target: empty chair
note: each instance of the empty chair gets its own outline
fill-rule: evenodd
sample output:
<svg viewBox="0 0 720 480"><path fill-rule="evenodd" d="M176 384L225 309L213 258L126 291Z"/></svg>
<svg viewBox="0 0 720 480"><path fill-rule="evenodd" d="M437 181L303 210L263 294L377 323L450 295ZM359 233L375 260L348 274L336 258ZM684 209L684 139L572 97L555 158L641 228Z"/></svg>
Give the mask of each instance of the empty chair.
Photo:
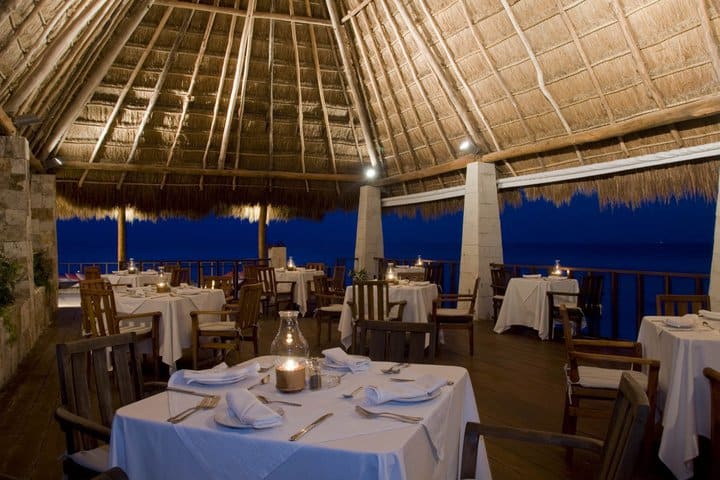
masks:
<svg viewBox="0 0 720 480"><path fill-rule="evenodd" d="M314 315L317 325L317 343L320 345L322 325L327 324L328 331L327 338L330 343L332 336L332 326L334 322L339 322L343 307L344 295L339 295L333 294L328 285L328 279L324 276L317 276L313 278L314 286L314 293L316 304Z"/></svg>
<svg viewBox="0 0 720 480"><path fill-rule="evenodd" d="M325 272L325 264L321 262L308 262L306 265L306 269L311 270L315 270Z"/></svg>
<svg viewBox="0 0 720 480"><path fill-rule="evenodd" d="M383 361L421 363L433 363L435 356L435 348L436 326L430 323L393 322L370 320L361 320L356 323L359 330L358 340L363 350L367 350L369 356L372 360ZM425 344L428 343L428 353L426 358L425 351Z"/></svg>
<svg viewBox="0 0 720 480"><path fill-rule="evenodd" d="M465 294L440 294L433 302L433 307L431 315L431 320L437 327L438 332L444 329L459 329L468 331L469 343L469 349L470 355L474 355L474 326L475 306L480 279L479 277L475 280L472 292ZM454 305L454 307L443 306L449 303ZM436 348L439 335L436 338Z"/></svg>
<svg viewBox="0 0 720 480"><path fill-rule="evenodd" d="M407 302L405 300L397 302L390 302L389 297L389 286L388 282L380 280L373 280L362 282L354 282L352 288L353 294L352 299L348 303L352 312L353 325L352 336L352 343L355 353L361 353L361 348L357 343L357 322L364 320L397 321L401 320Z"/></svg>
<svg viewBox="0 0 720 480"><path fill-rule="evenodd" d="M332 277L329 281L329 287L331 291L335 293L340 295L344 295L345 285L345 277L346 269L345 265L335 265L333 269L333 273Z"/></svg>
<svg viewBox="0 0 720 480"><path fill-rule="evenodd" d="M238 363L231 360L227 361L229 351L239 354L243 341L252 343L255 357L259 354L258 338L258 326L262 288L261 284L242 285L239 292L237 304L227 305L222 311L190 311L192 328L192 354L193 368L198 369L199 353L201 349L209 349L215 352L220 352L223 360L229 363ZM201 342L201 337L211 337L211 341Z"/></svg>
<svg viewBox="0 0 720 480"><path fill-rule="evenodd" d="M711 461L709 478L717 479L720 478L720 371L714 369L709 367L704 367L703 373L710 383L710 434L711 442L710 455Z"/></svg>
<svg viewBox="0 0 720 480"><path fill-rule="evenodd" d="M440 263L434 262L430 262L425 265L424 280L437 285L441 292L442 291L441 287L443 283L443 265Z"/></svg>
<svg viewBox="0 0 720 480"><path fill-rule="evenodd" d="M615 400L621 376L625 371L640 384L647 396L650 412L645 430L647 449L651 448L654 436L654 419L660 361L642 357L642 345L637 342L627 341L576 339L572 337L568 309L562 304L559 309L564 329L564 336L567 353L567 363L565 369L567 380L567 391L563 413L562 432L568 434L575 434L577 430L577 421L579 417L597 418L608 418L610 411L608 407L603 407L603 403ZM568 449L568 459L572 458L572 450Z"/></svg>
<svg viewBox="0 0 720 480"><path fill-rule="evenodd" d="M656 314L667 316L682 316L691 313L696 313L701 309L709 309L710 303L709 295L688 295L666 294L660 294L656 296Z"/></svg>
<svg viewBox="0 0 720 480"><path fill-rule="evenodd" d="M277 312L282 309L290 309L294 304L294 294L296 286L294 281L276 281L275 270L273 267L259 267L258 270L259 279L263 286L263 295L262 300L265 314L267 314L271 307L275 308Z"/></svg>
<svg viewBox="0 0 720 480"><path fill-rule="evenodd" d="M226 302L230 302L234 300L234 285L232 276L222 275L224 276L215 276L207 275L203 277L202 288L213 288L222 290L225 295Z"/></svg>
<svg viewBox="0 0 720 480"><path fill-rule="evenodd" d="M84 280L95 280L101 278L101 272L100 267L96 265L90 266L85 266L83 270Z"/></svg>
<svg viewBox="0 0 720 480"><path fill-rule="evenodd" d="M497 322L498 315L503 302L507 286L512 276L511 272L499 264L490 264L491 280L491 286L493 295L492 299L493 303L493 320Z"/></svg>
<svg viewBox="0 0 720 480"><path fill-rule="evenodd" d="M476 478L476 463L480 436L488 438L492 437L590 450L600 453L600 462L596 478L603 480L629 480L634 478L633 474L642 448L645 425L651 417L651 410L648 399L641 386L629 373L624 372L620 378L609 425L604 441L586 437L549 432L483 424L468 421L466 426L461 461L461 478Z"/></svg>
<svg viewBox="0 0 720 480"><path fill-rule="evenodd" d="M555 327L562 328L562 321L559 315L559 304L568 302L567 297L573 297L577 299L575 306L567 305L571 321L575 324L574 331L578 335L585 325L597 337L602 311L602 297L603 277L598 275L585 275L581 281L578 293L553 291L547 291L548 301L549 326L550 338L554 338Z"/></svg>

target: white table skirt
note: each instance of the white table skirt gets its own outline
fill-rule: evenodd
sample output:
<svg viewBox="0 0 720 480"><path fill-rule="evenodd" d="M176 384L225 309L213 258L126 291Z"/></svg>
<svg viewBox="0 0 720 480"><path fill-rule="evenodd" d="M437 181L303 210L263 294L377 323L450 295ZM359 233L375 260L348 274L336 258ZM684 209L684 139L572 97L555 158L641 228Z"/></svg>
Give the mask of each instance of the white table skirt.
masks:
<svg viewBox="0 0 720 480"><path fill-rule="evenodd" d="M113 285L128 285L132 287L141 287L147 284L156 284L159 280L159 274L156 272L143 272L136 274L124 274L120 275L116 274L102 274L101 277L106 279Z"/></svg>
<svg viewBox="0 0 720 480"><path fill-rule="evenodd" d="M293 271L288 271L284 269L276 269L275 273L276 281L291 281L295 282L295 287L293 300L299 307L300 314L304 316L307 312L307 301L309 294L307 287L307 280L313 280L315 276L323 276L324 272L317 270L308 270L299 268ZM277 289L281 292L290 290L290 286L281 284Z"/></svg>
<svg viewBox="0 0 720 480"><path fill-rule="evenodd" d="M453 381L454 385L443 387L439 397L420 403L391 403L374 408L425 417L422 424L412 425L385 418L367 419L355 413L355 406L363 402L362 394L348 400L340 395L361 385L389 383L389 377L379 372L389 362L374 362L368 372L344 375L339 386L315 391L306 390L293 394L282 394L275 390L274 380L253 390L272 398L282 398L301 403L302 407L284 406L283 425L265 430L233 429L217 425L213 419L214 411L199 411L178 425L165 422L169 416L198 403L198 397L175 392L165 392L119 409L113 421L110 456L110 465L122 467L133 480L169 478L175 480L209 478L216 480L231 479L289 479L306 478L335 480L339 478L366 479L457 479L463 434L466 421L478 421L478 414L469 375L463 367L414 364L402 371L406 377L431 373ZM215 411L226 409L224 392L254 384L257 379L249 379L232 385L201 388L193 384L192 389L220 393L223 399ZM335 414L295 443L288 440L291 435L328 411ZM491 479L484 443L480 443L477 478ZM272 357L260 357L261 364L270 362ZM438 454L434 453L432 439L439 447Z"/></svg>
<svg viewBox="0 0 720 480"><path fill-rule="evenodd" d="M679 480L685 479L693 476L693 460L699 453L697 435L710 436L710 394L708 381L702 373L703 367L711 367L720 370L720 322L708 321L715 330L697 324L694 329L686 330L667 328L663 321L669 317L645 316L642 321L637 340L642 343L644 357L660 360L658 406L662 413L663 430L658 456Z"/></svg>
<svg viewBox="0 0 720 480"><path fill-rule="evenodd" d="M513 325L523 325L537 330L541 339L549 339L549 324L547 291L577 293L579 292L578 280L546 277L544 278L512 278L508 284L505 295L494 330L497 334L507 330ZM576 305L578 299L572 295L558 300L570 305Z"/></svg>
<svg viewBox="0 0 720 480"><path fill-rule="evenodd" d="M202 289L201 293L195 295L165 294L154 294L147 298L135 298L128 295L116 292L115 297L118 313L143 313L157 311L162 313L159 328L160 341L159 346L159 352L163 362L173 368L176 362L182 355L182 349L191 347L191 323L190 312L194 310L220 310L225 303L225 296L223 291L219 289Z"/></svg>
<svg viewBox="0 0 720 480"><path fill-rule="evenodd" d="M394 302L405 300L407 302L404 308L402 320L404 322L426 323L432 311L432 301L438 297L438 290L436 284L416 285L409 285L392 285L389 289L389 301ZM353 290L351 285L346 288L342 311L338 327L341 334L341 342L346 348L349 347L352 341L352 311L348 303L353 300Z"/></svg>

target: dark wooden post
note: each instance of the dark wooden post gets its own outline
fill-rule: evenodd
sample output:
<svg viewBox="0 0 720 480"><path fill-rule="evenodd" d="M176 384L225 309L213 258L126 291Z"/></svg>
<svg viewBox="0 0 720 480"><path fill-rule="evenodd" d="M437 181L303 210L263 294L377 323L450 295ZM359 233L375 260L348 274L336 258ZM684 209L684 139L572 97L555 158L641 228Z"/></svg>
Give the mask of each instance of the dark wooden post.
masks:
<svg viewBox="0 0 720 480"><path fill-rule="evenodd" d="M117 260L119 269L124 268L126 260L126 213L125 206L118 207L117 226Z"/></svg>

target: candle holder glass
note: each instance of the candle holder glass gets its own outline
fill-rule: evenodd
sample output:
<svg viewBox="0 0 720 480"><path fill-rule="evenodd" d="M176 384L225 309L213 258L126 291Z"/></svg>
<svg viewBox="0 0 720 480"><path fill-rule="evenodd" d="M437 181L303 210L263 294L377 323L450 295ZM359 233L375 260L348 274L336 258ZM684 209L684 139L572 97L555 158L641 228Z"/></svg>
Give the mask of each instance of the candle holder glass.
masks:
<svg viewBox="0 0 720 480"><path fill-rule="evenodd" d="M397 282L398 278L396 273L395 271L395 267L394 263L388 263L388 266L385 273L385 280L389 282Z"/></svg>
<svg viewBox="0 0 720 480"><path fill-rule="evenodd" d="M136 274L137 272L137 268L136 266L133 258L130 258L129 262L128 263L127 270L128 274Z"/></svg>
<svg viewBox="0 0 720 480"><path fill-rule="evenodd" d="M276 389L283 392L296 392L305 389L307 362L309 354L309 346L300 329L298 321L299 311L279 311L280 323L277 333L270 346L270 353L275 356Z"/></svg>

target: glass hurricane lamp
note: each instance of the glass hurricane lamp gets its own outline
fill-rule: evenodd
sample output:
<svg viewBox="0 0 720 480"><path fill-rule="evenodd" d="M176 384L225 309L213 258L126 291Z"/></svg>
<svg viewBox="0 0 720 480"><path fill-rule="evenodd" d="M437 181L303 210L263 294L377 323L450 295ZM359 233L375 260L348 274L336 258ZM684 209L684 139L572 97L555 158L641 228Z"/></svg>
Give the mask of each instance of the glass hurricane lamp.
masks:
<svg viewBox="0 0 720 480"><path fill-rule="evenodd" d="M299 311L279 311L280 322L278 331L270 346L270 353L275 356L276 376L276 388L283 392L296 392L305 389L306 366L309 353L309 346L300 329L298 321Z"/></svg>

